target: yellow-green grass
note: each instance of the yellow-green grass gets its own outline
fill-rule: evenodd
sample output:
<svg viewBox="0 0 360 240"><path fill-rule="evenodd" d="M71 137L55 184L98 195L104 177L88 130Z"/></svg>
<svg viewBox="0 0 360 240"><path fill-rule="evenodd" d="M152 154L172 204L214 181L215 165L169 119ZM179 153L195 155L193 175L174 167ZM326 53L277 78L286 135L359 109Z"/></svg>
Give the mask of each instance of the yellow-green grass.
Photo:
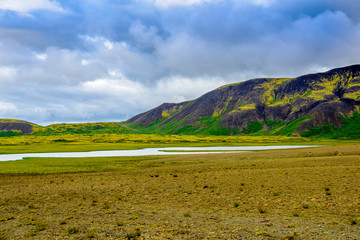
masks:
<svg viewBox="0 0 360 240"><path fill-rule="evenodd" d="M161 150L164 152L184 152L191 153L193 152L198 153L202 152L213 153L225 153L240 152L244 152L244 151L246 152L247 150ZM262 151L260 150L251 150L254 151Z"/></svg>
<svg viewBox="0 0 360 240"><path fill-rule="evenodd" d="M41 136L61 135L70 134L102 134L106 133L107 134L114 133L118 134L120 133L124 134L129 133L133 133L133 130L125 127L123 127L122 123L116 122L97 122L95 123L66 123L54 124L46 126L34 126L32 135Z"/></svg>
<svg viewBox="0 0 360 240"><path fill-rule="evenodd" d="M122 171L162 166L168 164L175 164L177 165L184 164L184 162L168 161L163 161L160 159L169 159L169 157L164 157L160 156L152 157L145 156L143 157L93 157L71 158L25 158L24 160L0 162L0 174L39 174L62 173L100 172Z"/></svg>
<svg viewBox="0 0 360 240"><path fill-rule="evenodd" d="M28 123L32 125L33 126L39 126L37 125L26 121L15 119L0 119L0 123Z"/></svg>
<svg viewBox="0 0 360 240"><path fill-rule="evenodd" d="M82 169L84 165L100 164L104 160L104 171L92 173L42 174L35 175L27 174L8 175L0 173L0 235L2 239L126 239L132 236L138 239L296 239L294 232L299 239L356 239L360 232L359 220L360 208L359 188L360 184L360 144L306 149L277 150L245 153L160 157L84 159L79 162L78 169ZM119 161L129 162L129 166L136 162L131 168L107 169L112 165L117 168ZM56 164L56 159L51 159L50 164ZM30 160L31 162L42 161L46 159ZM77 159L71 159L72 164L76 163ZM25 160L17 162L27 164Z"/></svg>
<svg viewBox="0 0 360 240"><path fill-rule="evenodd" d="M0 154L13 153L56 152L70 152L85 151L108 150L138 149L152 147L159 147L212 146L228 146L279 145L333 145L349 143L353 143L353 141L320 140L307 138L295 137L273 136L205 136L183 135L167 135L145 134L105 134L83 135L71 134L73 135L49 136L20 136L4 138L0 138Z"/></svg>

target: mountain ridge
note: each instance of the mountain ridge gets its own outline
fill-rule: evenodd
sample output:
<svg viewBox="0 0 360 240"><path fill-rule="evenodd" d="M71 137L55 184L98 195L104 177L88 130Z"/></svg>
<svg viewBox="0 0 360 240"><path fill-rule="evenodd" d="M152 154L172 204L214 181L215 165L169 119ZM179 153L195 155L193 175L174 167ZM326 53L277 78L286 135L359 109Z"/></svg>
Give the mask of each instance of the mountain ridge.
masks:
<svg viewBox="0 0 360 240"><path fill-rule="evenodd" d="M297 134L307 130L312 127L320 127L326 124L336 127L341 127L343 118L352 116L353 111L359 111L360 99L360 65L352 65L347 67L337 68L321 73L308 74L294 78L259 78L237 83L224 85L205 94L196 99L180 103L166 103L132 118L126 122L133 127L158 133L211 134L216 134L216 130L212 132L208 129L218 130L219 135L236 135L240 133L252 133L257 123L257 131L272 131L277 126L279 131L291 123L299 121L298 127L290 134Z"/></svg>
<svg viewBox="0 0 360 240"><path fill-rule="evenodd" d="M44 127L24 121L9 119L0 119L0 137L34 134L39 135L74 134L107 133L135 133L181 134L218 135L241 135L245 134L258 135L275 135L335 138L360 138L360 64L334 69L326 72L309 74L293 78L258 78L236 83L221 86L193 100L176 103L164 103L148 111L141 113L122 123L57 124Z"/></svg>

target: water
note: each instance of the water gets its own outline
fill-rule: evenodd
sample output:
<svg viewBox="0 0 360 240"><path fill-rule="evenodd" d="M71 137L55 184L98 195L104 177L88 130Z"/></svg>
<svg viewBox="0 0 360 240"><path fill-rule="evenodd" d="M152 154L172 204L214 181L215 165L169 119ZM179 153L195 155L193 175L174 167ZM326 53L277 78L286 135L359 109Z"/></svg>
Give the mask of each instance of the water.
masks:
<svg viewBox="0 0 360 240"><path fill-rule="evenodd" d="M161 155L168 155L191 154L203 154L226 153L233 153L239 151L271 150L274 149L287 149L298 148L317 147L313 145L303 146L304 145L298 146L290 145L278 145L276 146L235 146L213 147L179 147L157 148L147 148L135 150L122 150L100 151L78 152L66 152L44 153L34 153L12 154L0 154L0 161L5 161L22 160L23 158L34 157L49 158L47 157L58 158L86 157L102 157L125 156L138 156ZM168 151L180 151L178 152L166 152ZM185 152L190 151L192 152ZM217 152L210 152L215 151Z"/></svg>

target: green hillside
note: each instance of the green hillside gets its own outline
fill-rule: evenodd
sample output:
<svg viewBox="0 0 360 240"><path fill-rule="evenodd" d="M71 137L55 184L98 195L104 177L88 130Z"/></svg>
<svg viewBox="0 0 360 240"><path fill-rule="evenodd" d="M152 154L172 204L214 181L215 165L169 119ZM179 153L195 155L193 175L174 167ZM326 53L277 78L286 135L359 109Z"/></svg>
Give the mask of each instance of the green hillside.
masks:
<svg viewBox="0 0 360 240"><path fill-rule="evenodd" d="M76 134L83 134L87 135L96 134L123 134L136 133L136 131L129 128L123 127L120 123L116 122L99 122L97 123L78 123L70 124L72 123L53 124L48 126L42 127L35 127L33 133L30 135L43 136L59 135Z"/></svg>
<svg viewBox="0 0 360 240"><path fill-rule="evenodd" d="M324 73L311 74L293 78L268 78L254 79L238 83L226 85L205 94L195 100L176 104L163 104L158 107L134 117L127 121L127 125L145 133L178 134L217 135L275 135L335 138L360 138L358 131L360 127L357 115L360 104L360 65L354 65L328 71Z"/></svg>

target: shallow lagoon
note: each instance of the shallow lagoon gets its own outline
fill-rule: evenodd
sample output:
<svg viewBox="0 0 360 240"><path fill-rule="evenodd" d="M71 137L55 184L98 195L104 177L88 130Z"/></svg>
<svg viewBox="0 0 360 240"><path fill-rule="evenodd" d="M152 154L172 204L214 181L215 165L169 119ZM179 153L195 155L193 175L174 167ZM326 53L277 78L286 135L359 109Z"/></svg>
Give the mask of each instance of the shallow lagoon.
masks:
<svg viewBox="0 0 360 240"><path fill-rule="evenodd" d="M28 157L55 158L94 157L105 157L128 156L139 156L162 155L168 155L191 154L203 154L226 153L232 153L240 151L250 151L265 150L286 149L299 148L318 147L314 145L275 145L273 146L233 146L211 147L177 147L155 148L147 148L135 150L122 150L100 151L78 152L64 152L42 153L34 153L12 154L0 154L0 161L6 161L21 160Z"/></svg>

